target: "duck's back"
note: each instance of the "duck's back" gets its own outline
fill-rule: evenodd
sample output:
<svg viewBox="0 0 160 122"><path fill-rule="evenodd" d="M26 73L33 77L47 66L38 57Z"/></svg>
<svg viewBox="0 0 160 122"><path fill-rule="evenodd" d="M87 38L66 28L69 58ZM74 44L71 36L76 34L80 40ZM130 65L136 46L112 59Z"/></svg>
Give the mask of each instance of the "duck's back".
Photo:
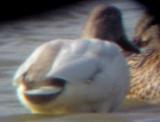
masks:
<svg viewBox="0 0 160 122"><path fill-rule="evenodd" d="M89 39L91 40L84 39L70 40L62 39L58 39L45 43L37 48L32 54L21 66L18 70L15 76L15 80L16 79L23 74L25 73L23 72L28 72L28 77L30 77L30 79L38 80L42 79L46 76L58 71L60 69L62 69L70 64L72 64L73 69L75 67L81 71L79 68L83 68L81 64L81 63L86 67L85 72L83 70L82 75L83 77L83 71L87 76L87 69L88 67L89 72L95 68L97 68L105 70L111 74L109 75L113 75L116 74L115 77L119 74L120 70L124 70L124 74L128 68L126 65L126 62L120 49L118 46L110 42L98 40L99 39Z"/></svg>
<svg viewBox="0 0 160 122"><path fill-rule="evenodd" d="M109 102L110 100L110 110L114 110L120 103L124 97L128 89L129 83L129 71L128 66L119 47L116 45L110 42L92 39L88 40L82 39L84 40L77 40L73 42L70 44L68 43L60 52L54 63L53 63L51 72L48 73L48 76L61 77L59 78L65 79L71 82L85 83L87 80L91 84L87 91L83 90L88 94L88 99L90 100L105 99ZM111 95L115 96L113 99Z"/></svg>
<svg viewBox="0 0 160 122"><path fill-rule="evenodd" d="M65 41L55 60L52 64L52 71L50 74L54 74L53 72L55 72L60 69L63 69L64 73L68 71L64 71L64 67L70 67L74 68L72 71L76 72L76 70L81 71L82 77L83 75L83 73L87 76L89 72L97 68L100 70L105 70L110 73L110 75L115 73L116 75L116 72L120 72L120 70L124 70L127 69L128 68L126 64L126 62L121 52L120 48L116 45L110 42L98 40L96 39L84 40L86 39L78 39L80 40L76 40L68 42ZM119 75L117 73L117 75L115 77ZM85 69L85 71L82 70Z"/></svg>

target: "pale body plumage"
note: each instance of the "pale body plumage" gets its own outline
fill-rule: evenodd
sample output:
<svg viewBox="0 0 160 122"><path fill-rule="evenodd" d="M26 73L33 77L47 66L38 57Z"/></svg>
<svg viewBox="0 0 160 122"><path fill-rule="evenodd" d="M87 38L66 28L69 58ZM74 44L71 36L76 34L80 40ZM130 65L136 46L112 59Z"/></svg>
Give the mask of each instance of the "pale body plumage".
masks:
<svg viewBox="0 0 160 122"><path fill-rule="evenodd" d="M59 39L61 40L56 40L45 43L35 50L33 54L24 62L18 70L14 78L14 82L17 86L18 95L22 103L34 113L55 114L64 114L72 112L105 112L114 110L121 102L125 96L128 88L129 82L129 72L128 67L119 47L114 44L109 42L96 39L84 40L86 39L72 40L63 40ZM29 95L35 95L41 94L45 95L50 94L54 94L59 91L62 91L57 97L49 101L42 103L35 103L31 101L25 96L25 92ZM52 86L46 85L47 87L44 88L44 84L39 82L43 79L50 78L55 78L53 77L64 79L66 82L65 86L62 88L57 87L53 85ZM32 88L26 90L24 83L32 83Z"/></svg>

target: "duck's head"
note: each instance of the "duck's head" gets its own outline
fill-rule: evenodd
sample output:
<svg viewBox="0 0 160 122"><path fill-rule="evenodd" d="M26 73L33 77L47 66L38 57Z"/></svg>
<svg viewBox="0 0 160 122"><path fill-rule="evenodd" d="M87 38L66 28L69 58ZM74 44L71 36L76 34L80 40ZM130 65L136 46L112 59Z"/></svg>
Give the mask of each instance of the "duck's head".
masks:
<svg viewBox="0 0 160 122"><path fill-rule="evenodd" d="M136 42L137 46L141 47L143 49L149 49L147 48L155 49L159 49L160 47L160 35L159 37L160 32L159 27L157 25L153 25L155 26L152 26L145 31L140 35L138 39L136 37Z"/></svg>
<svg viewBox="0 0 160 122"><path fill-rule="evenodd" d="M21 76L21 81L19 78L18 81L19 92L21 92L17 95L22 95L18 97L22 97L23 95L23 99L22 102L25 98L25 101L28 101L33 104L37 104L39 105L49 103L51 101L52 101L58 97L63 91L67 82L67 81L63 80L65 79L57 78L53 77L45 78L42 80L38 80L36 81L29 78L29 74L27 73L23 73L25 74Z"/></svg>
<svg viewBox="0 0 160 122"><path fill-rule="evenodd" d="M141 48L144 49L153 48L151 49L155 48L153 49L158 49L160 48L159 44L160 46L160 29L159 27L160 25L154 23L154 19L149 15L148 14L144 14L140 19L137 24L135 28L134 43Z"/></svg>
<svg viewBox="0 0 160 122"><path fill-rule="evenodd" d="M117 43L120 47L126 51L139 53L140 52L138 47L132 43L128 40L125 34L123 25L122 20L122 15L120 10L116 7L115 6L111 6L99 5L92 11L84 27L82 35L83 38L95 38L103 40L111 41Z"/></svg>
<svg viewBox="0 0 160 122"><path fill-rule="evenodd" d="M46 77L40 80L38 80L34 79L34 80L27 78L27 73L25 77L23 74L23 79L17 79L19 83L18 82L17 90L17 94L20 101L25 107L33 113L35 114L56 115L68 114L69 113L73 111L71 110L75 108L71 106L68 105L70 105L68 101L73 97L73 98L75 97L74 95L69 93L67 89L68 89L67 84L68 84L66 80L60 78L54 77Z"/></svg>

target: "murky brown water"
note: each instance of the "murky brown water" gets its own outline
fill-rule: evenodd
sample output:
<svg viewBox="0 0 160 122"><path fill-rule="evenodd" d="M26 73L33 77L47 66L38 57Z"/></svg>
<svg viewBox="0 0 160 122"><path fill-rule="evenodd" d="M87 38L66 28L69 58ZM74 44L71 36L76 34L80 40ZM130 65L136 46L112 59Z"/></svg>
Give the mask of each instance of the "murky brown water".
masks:
<svg viewBox="0 0 160 122"><path fill-rule="evenodd" d="M41 116L31 115L29 111L24 108L17 99L15 91L12 85L12 78L15 72L18 67L30 54L36 47L46 41L58 38L76 38L80 37L80 33L84 22L90 10L95 6L102 3L107 4L108 2L112 3L117 6L121 9L124 15L124 20L126 25L127 33L132 38L133 30L134 26L136 22L142 11L142 9L136 4L126 0L118 0L113 2L112 0L99 0L95 1L93 0L89 2L84 2L78 5L66 8L62 10L53 11L46 14L38 17L34 17L21 20L14 22L10 22L0 25L0 121L7 122L11 121L14 122L20 121L31 122L47 122L51 121L56 122L66 122L81 121L86 122L90 121L101 122L144 122L160 122L160 107L150 105L133 103L128 105L123 106L118 113L104 114L88 114L72 115L61 117Z"/></svg>

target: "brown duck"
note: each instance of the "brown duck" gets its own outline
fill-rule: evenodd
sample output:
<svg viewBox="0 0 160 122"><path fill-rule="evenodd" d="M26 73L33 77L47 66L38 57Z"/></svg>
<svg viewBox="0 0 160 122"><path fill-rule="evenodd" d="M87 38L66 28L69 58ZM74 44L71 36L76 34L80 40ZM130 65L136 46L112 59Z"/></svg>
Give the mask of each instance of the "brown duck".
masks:
<svg viewBox="0 0 160 122"><path fill-rule="evenodd" d="M154 24L153 19L148 14L144 14L144 15L139 21L136 26L135 31L135 40L136 44L142 48L142 53L140 54L134 54L128 57L128 63L130 67L131 75L130 89L128 94L127 97L129 99L133 98L136 99L144 101L149 103L156 104L160 103L160 29L158 24Z"/></svg>

